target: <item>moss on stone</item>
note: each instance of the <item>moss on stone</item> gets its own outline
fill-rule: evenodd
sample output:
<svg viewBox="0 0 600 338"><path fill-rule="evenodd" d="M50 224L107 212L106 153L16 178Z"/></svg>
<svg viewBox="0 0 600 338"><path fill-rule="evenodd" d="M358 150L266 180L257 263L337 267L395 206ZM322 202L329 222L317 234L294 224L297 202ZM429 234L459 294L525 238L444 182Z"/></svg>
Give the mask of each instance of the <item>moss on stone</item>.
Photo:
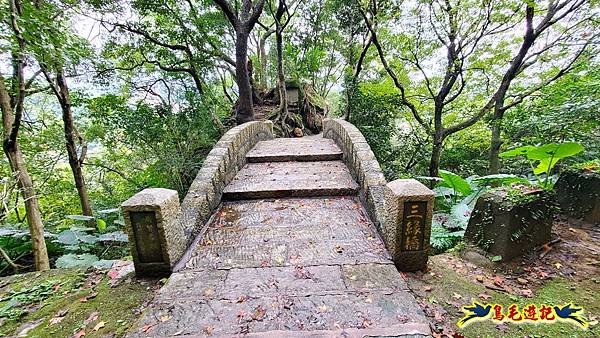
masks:
<svg viewBox="0 0 600 338"><path fill-rule="evenodd" d="M581 172L592 173L600 175L600 159L596 159L588 161L574 164L568 167L566 170Z"/></svg>

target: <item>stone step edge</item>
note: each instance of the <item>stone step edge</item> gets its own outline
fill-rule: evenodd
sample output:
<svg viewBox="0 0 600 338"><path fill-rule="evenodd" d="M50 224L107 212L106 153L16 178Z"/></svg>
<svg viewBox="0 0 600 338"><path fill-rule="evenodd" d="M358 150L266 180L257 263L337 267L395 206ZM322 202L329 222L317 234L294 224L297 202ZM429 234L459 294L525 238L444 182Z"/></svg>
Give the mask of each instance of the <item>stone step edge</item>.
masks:
<svg viewBox="0 0 600 338"><path fill-rule="evenodd" d="M257 163L280 162L308 162L331 161L338 161L343 159L343 152L336 152L334 153L310 154L279 154L259 155L255 155L250 153L246 155L246 158L249 163Z"/></svg>
<svg viewBox="0 0 600 338"><path fill-rule="evenodd" d="M258 199L289 198L318 197L337 196L356 196L358 193L358 187L342 187L338 188L323 188L289 189L280 189L252 191L224 191L222 200L227 201L249 200Z"/></svg>

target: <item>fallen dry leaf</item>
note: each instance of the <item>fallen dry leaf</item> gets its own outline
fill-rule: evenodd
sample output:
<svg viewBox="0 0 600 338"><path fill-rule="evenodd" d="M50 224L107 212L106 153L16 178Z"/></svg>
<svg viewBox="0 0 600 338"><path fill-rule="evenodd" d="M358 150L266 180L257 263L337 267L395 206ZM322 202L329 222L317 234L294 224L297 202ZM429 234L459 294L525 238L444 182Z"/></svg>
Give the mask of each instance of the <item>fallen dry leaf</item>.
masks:
<svg viewBox="0 0 600 338"><path fill-rule="evenodd" d="M457 293L455 291L452 296L452 298L456 299L457 300L461 299L462 297L463 296Z"/></svg>
<svg viewBox="0 0 600 338"><path fill-rule="evenodd" d="M207 335L211 335L213 333L214 329L214 327L212 326L207 326L203 328L203 332Z"/></svg>
<svg viewBox="0 0 600 338"><path fill-rule="evenodd" d="M560 269L562 266L562 264L558 262L555 262L554 265L556 268L556 269Z"/></svg>
<svg viewBox="0 0 600 338"><path fill-rule="evenodd" d="M142 328L142 332L146 333L150 331L153 327L153 325L144 325Z"/></svg>
<svg viewBox="0 0 600 338"><path fill-rule="evenodd" d="M404 323L408 322L410 318L406 315L401 314L397 315L397 319L400 323Z"/></svg>
<svg viewBox="0 0 600 338"><path fill-rule="evenodd" d="M161 322L165 322L171 319L173 317L169 315L162 315L164 316L160 316L159 319Z"/></svg>
<svg viewBox="0 0 600 338"><path fill-rule="evenodd" d="M517 282L522 285L526 285L529 284L529 281L523 278L517 278Z"/></svg>
<svg viewBox="0 0 600 338"><path fill-rule="evenodd" d="M484 280L484 276L482 275L476 275L475 278L477 282L483 283Z"/></svg>
<svg viewBox="0 0 600 338"><path fill-rule="evenodd" d="M49 325L54 325L59 323L65 318L63 317L54 317L49 320Z"/></svg>
<svg viewBox="0 0 600 338"><path fill-rule="evenodd" d="M492 298L492 296L484 292L478 295L478 297L484 300L488 300L488 299Z"/></svg>
<svg viewBox="0 0 600 338"><path fill-rule="evenodd" d="M533 293L532 290L528 289L523 289L522 291L521 289L521 293L524 297L531 298L533 297Z"/></svg>
<svg viewBox="0 0 600 338"><path fill-rule="evenodd" d="M73 337L74 338L79 338L86 335L86 334L85 330L81 330L77 332Z"/></svg>
<svg viewBox="0 0 600 338"><path fill-rule="evenodd" d="M237 315L238 323L240 323L245 319L243 318L247 315L246 311L242 310L240 310Z"/></svg>
<svg viewBox="0 0 600 338"><path fill-rule="evenodd" d="M494 327L497 329L505 333L508 332L509 328L509 326L505 323L500 323L502 324L498 324Z"/></svg>
<svg viewBox="0 0 600 338"><path fill-rule="evenodd" d="M93 331L97 331L104 327L106 323L103 321L98 322L95 326L94 325Z"/></svg>
<svg viewBox="0 0 600 338"><path fill-rule="evenodd" d="M443 322L443 316L441 312L437 310L435 310L434 313L434 320L439 323Z"/></svg>
<svg viewBox="0 0 600 338"><path fill-rule="evenodd" d="M502 286L504 282L504 279L498 276L494 277L494 284L498 286Z"/></svg>
<svg viewBox="0 0 600 338"><path fill-rule="evenodd" d="M97 292L92 292L91 294L86 297L87 299L88 300L96 298L98 294Z"/></svg>
<svg viewBox="0 0 600 338"><path fill-rule="evenodd" d="M258 305L255 309L255 311L253 315L250 317L254 320L261 321L266 315L266 309L260 305Z"/></svg>
<svg viewBox="0 0 600 338"><path fill-rule="evenodd" d="M424 287L424 291L428 292L432 290L432 286L430 285L428 285Z"/></svg>
<svg viewBox="0 0 600 338"><path fill-rule="evenodd" d="M317 307L317 312L319 313L323 313L330 312L331 308L324 304L321 305Z"/></svg>
<svg viewBox="0 0 600 338"><path fill-rule="evenodd" d="M94 322L98 319L99 313L100 312L92 312L88 317L85 321L84 319L83 325L86 326L93 322Z"/></svg>
<svg viewBox="0 0 600 338"><path fill-rule="evenodd" d="M52 318L49 321L49 325L54 325L59 323L63 320L65 315L68 313L69 309L63 309L59 311L58 311L56 315Z"/></svg>

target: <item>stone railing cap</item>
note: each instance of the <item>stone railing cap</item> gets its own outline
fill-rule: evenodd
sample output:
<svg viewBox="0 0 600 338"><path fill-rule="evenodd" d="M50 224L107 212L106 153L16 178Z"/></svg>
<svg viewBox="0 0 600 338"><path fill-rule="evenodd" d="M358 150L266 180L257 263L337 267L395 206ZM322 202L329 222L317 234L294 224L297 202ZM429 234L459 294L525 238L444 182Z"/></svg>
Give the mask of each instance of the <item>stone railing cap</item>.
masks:
<svg viewBox="0 0 600 338"><path fill-rule="evenodd" d="M418 181L414 179L399 179L388 183L387 186L395 195L400 196L417 196L430 197L435 196L435 193L430 189Z"/></svg>
<svg viewBox="0 0 600 338"><path fill-rule="evenodd" d="M179 197L177 191L168 189L160 188L148 188L141 191L130 198L120 205L124 208L142 206L160 206L175 197Z"/></svg>

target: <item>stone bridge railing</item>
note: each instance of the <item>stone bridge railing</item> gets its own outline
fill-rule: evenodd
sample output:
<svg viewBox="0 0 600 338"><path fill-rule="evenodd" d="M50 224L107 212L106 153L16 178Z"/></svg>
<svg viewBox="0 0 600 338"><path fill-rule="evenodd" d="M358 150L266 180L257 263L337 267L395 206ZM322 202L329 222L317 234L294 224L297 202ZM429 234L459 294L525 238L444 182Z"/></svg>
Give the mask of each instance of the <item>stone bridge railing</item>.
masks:
<svg viewBox="0 0 600 338"><path fill-rule="evenodd" d="M357 181L360 187L360 196L371 218L378 230L398 269L402 271L410 271L421 270L426 267L428 256L433 208L434 193L418 181L411 179L403 179L387 182L375 156L363 135L355 126L348 122L340 119L325 119L323 123L323 136L334 140L341 149L344 155L344 161Z"/></svg>
<svg viewBox="0 0 600 338"><path fill-rule="evenodd" d="M178 269L177 263L186 261L186 256L196 240L200 239L208 220L220 203L224 188L245 164L247 152L259 141L273 139L273 124L269 122L250 122L231 129L221 138L208 155L180 206L177 191L165 189L145 189L122 204L123 211L137 275L167 275ZM323 136L334 140L344 153L344 161L360 187L360 196L371 218L381 235L398 269L402 271L416 271L426 267L429 247L434 195L427 187L412 179L404 179L387 182L373 153L360 131L350 123L340 119L324 119L323 124Z"/></svg>
<svg viewBox="0 0 600 338"><path fill-rule="evenodd" d="M217 142L206 158L180 206L177 191L157 188L143 190L122 204L123 213L137 275L167 275L178 268L176 264L186 255L194 240L204 231L208 220L220 203L224 187L228 184L245 164L247 152L253 148L258 141L273 139L273 125L270 121L264 122L256 121L243 124L231 129Z"/></svg>

